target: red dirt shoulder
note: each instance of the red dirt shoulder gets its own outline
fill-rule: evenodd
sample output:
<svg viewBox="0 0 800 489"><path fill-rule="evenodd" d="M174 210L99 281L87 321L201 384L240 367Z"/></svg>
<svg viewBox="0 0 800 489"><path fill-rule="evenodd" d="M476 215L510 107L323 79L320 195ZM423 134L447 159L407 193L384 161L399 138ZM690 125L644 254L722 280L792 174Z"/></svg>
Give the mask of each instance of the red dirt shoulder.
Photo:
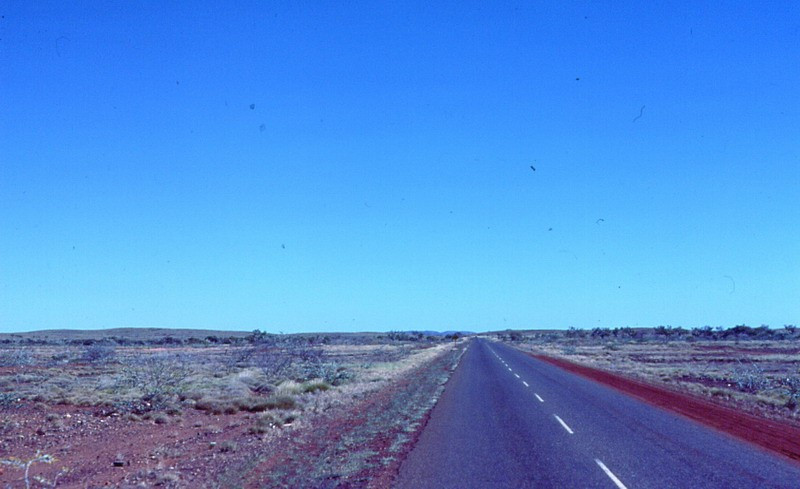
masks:
<svg viewBox="0 0 800 489"><path fill-rule="evenodd" d="M726 407L692 395L673 391L654 385L603 370L578 364L562 359L539 354L530 354L531 356L566 370L611 387L656 406L684 416L738 438L783 455L800 463L800 428L781 422L761 418Z"/></svg>

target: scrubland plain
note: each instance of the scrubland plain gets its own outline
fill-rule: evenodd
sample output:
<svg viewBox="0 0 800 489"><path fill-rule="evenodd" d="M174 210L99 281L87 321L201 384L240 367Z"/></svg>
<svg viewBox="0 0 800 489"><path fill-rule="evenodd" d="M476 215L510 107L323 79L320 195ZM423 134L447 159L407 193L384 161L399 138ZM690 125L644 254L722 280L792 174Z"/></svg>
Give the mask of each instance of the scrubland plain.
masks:
<svg viewBox="0 0 800 489"><path fill-rule="evenodd" d="M777 330L764 327L753 328L742 325L727 329L698 328L691 330L676 328L633 329L629 328L582 330L574 329L558 332L501 332L493 335L523 350L609 371L670 389L705 398L714 402L765 418L778 420L800 426L800 335L792 324Z"/></svg>
<svg viewBox="0 0 800 489"><path fill-rule="evenodd" d="M357 335L268 335L258 331L244 335L162 335L164 331L138 332L136 337L118 332L101 336L37 335L0 338L0 485L13 487L388 487L405 450L410 446L463 351L464 340L404 333Z"/></svg>

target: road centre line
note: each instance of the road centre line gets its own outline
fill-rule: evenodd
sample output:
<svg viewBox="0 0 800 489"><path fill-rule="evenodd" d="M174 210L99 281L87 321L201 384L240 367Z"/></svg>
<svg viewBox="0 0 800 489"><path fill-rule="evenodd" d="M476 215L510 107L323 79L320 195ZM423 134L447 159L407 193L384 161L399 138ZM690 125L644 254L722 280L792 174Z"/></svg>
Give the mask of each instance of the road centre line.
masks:
<svg viewBox="0 0 800 489"><path fill-rule="evenodd" d="M534 393L535 397L539 400L539 402L543 403L545 401L536 393Z"/></svg>
<svg viewBox="0 0 800 489"><path fill-rule="evenodd" d="M508 369L509 371L513 371L512 370L509 366Z"/></svg>
<svg viewBox="0 0 800 489"><path fill-rule="evenodd" d="M594 459L597 464L615 484L619 489L628 489L608 468L603 462L598 459Z"/></svg>
<svg viewBox="0 0 800 489"><path fill-rule="evenodd" d="M529 387L528 383L524 381L523 380L523 384L527 387Z"/></svg>
<svg viewBox="0 0 800 489"><path fill-rule="evenodd" d="M516 378L520 378L520 376L519 375L515 373L516 374L514 374Z"/></svg>
<svg viewBox="0 0 800 489"><path fill-rule="evenodd" d="M555 419L556 419L569 434L574 434L573 430L558 416L554 414Z"/></svg>

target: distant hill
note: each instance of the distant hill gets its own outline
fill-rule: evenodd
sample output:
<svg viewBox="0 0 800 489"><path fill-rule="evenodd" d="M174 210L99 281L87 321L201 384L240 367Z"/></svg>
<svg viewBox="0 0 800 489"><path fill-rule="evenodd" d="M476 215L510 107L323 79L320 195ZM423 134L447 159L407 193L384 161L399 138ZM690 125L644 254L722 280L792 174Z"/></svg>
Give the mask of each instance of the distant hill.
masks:
<svg viewBox="0 0 800 489"><path fill-rule="evenodd" d="M7 339L24 339L58 341L63 340L99 340L111 338L123 338L129 340L140 340L145 341L157 338L171 337L183 340L190 338L205 338L210 336L242 338L250 335L252 331L228 331L197 329L144 328L112 328L110 329L84 330L68 329L44 330L16 333L0 333L0 340Z"/></svg>
<svg viewBox="0 0 800 489"><path fill-rule="evenodd" d="M70 329L55 329L13 333L0 333L0 342L5 340L18 341L37 341L54 342L94 340L122 339L137 342L141 341L146 342L167 338L183 341L191 339L204 339L208 337L227 338L245 338L252 334L252 330L244 331L215 330L203 329L185 329L134 327L127 328L117 328L86 330ZM311 337L324 336L333 339L357 338L362 339L368 338L377 339L387 333L383 332L327 332L322 331L310 333L297 333L282 335L288 337ZM422 331L423 335L440 337L456 333L461 336L475 334L471 332L459 331ZM272 331L267 331L268 334L277 334ZM415 333L418 331L408 331L404 333Z"/></svg>
<svg viewBox="0 0 800 489"><path fill-rule="evenodd" d="M474 335L476 333L469 331L444 331L442 332L427 330L425 331L421 331L424 335L429 336L446 336L456 334L462 336Z"/></svg>

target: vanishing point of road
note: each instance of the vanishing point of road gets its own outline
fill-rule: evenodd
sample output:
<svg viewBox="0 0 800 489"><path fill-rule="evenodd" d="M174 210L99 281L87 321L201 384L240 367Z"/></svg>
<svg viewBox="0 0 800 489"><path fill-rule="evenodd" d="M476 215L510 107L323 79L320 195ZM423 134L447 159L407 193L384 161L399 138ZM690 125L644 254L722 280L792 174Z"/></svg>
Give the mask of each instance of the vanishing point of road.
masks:
<svg viewBox="0 0 800 489"><path fill-rule="evenodd" d="M800 488L800 465L687 419L652 406L607 387L567 372L502 344L481 340L473 340L445 389L416 445L401 466L395 487L403 489L536 488L578 489L585 488L632 489L700 488L738 489Z"/></svg>

